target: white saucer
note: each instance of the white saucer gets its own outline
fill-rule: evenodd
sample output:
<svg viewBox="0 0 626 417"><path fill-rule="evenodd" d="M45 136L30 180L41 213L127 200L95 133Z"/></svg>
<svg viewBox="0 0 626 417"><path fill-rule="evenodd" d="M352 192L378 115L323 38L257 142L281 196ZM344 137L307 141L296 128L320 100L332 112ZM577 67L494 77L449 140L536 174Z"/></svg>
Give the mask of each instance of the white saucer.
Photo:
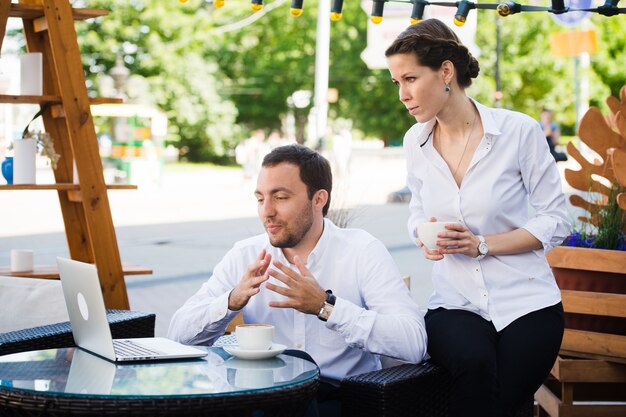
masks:
<svg viewBox="0 0 626 417"><path fill-rule="evenodd" d="M281 353L286 349L286 346L281 344L273 343L269 350L244 350L237 346L223 346L223 349L228 353L237 358L242 359L250 360L257 359L263 359L270 358L276 356Z"/></svg>

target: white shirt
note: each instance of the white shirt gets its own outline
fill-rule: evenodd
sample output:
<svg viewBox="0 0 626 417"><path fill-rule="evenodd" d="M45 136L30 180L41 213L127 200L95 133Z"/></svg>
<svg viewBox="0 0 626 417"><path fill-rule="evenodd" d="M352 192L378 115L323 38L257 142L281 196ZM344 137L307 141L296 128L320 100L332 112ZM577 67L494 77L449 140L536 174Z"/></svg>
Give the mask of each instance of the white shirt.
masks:
<svg viewBox="0 0 626 417"><path fill-rule="evenodd" d="M414 363L423 360L426 349L426 335L424 321L416 303L412 299L391 256L382 243L366 232L358 229L341 229L325 218L323 232L316 246L309 256L307 266L322 288L332 290L337 299L332 313L327 322L320 321L316 315L304 314L292 309L270 308L268 302L285 298L262 286L260 293L251 298L243 310L245 323L263 323L275 325L275 342L308 352L319 365L323 377L339 380L345 377L380 369L379 353ZM223 334L227 325L237 312L228 310L228 295L244 275L246 270L264 248L275 259L296 270L286 259L281 249L272 246L266 233L236 243L214 269L212 277L173 315L168 337L186 344L209 345ZM284 286L280 281L270 276L270 282Z"/></svg>
<svg viewBox="0 0 626 417"><path fill-rule="evenodd" d="M499 234L523 227L543 244L543 249L510 255L485 256L480 262L462 254L445 255L443 260L435 262L432 275L434 291L429 301L429 309L441 308L470 310L493 322L498 332L522 315L559 303L560 293L545 256L548 251L562 242L570 230L559 173L542 131L536 121L523 114L502 109L490 109L474 101L483 123L484 134L459 189L445 161L433 146L432 133L436 120L414 125L405 135L404 147L407 158L407 182L412 194L408 227L411 238L416 239L416 225L434 216L439 221L459 221L477 235ZM529 217L528 202L534 208L534 215Z"/></svg>

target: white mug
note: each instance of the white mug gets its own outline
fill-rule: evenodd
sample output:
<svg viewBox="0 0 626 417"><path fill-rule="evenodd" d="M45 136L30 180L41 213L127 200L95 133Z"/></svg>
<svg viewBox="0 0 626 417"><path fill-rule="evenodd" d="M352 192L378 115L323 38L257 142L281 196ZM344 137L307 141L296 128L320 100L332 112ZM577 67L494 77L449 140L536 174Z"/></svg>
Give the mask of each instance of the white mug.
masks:
<svg viewBox="0 0 626 417"><path fill-rule="evenodd" d="M11 252L11 262L10 266L11 272L29 272L33 270L34 266L34 252L31 250L22 250L13 249Z"/></svg>
<svg viewBox="0 0 626 417"><path fill-rule="evenodd" d="M445 225L450 224L456 224L460 225L460 223L452 221L437 221L435 222L426 222L418 224L416 231L418 239L425 245L427 249L432 250L436 250L441 248L437 246L437 240L450 240L450 238L443 238L437 237L438 233L449 231L445 227Z"/></svg>
<svg viewBox="0 0 626 417"><path fill-rule="evenodd" d="M271 348L274 335L274 326L265 324L241 324L236 326L235 334L239 345L240 349L245 350L267 350Z"/></svg>

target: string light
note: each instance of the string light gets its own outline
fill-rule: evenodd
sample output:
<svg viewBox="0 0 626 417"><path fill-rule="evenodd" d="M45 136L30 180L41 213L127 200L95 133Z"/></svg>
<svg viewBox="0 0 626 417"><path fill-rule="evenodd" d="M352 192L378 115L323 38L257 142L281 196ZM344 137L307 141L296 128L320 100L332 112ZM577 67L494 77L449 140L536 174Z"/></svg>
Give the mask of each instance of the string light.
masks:
<svg viewBox="0 0 626 417"><path fill-rule="evenodd" d="M371 19L372 23L377 24L381 23L383 19L383 11L385 2L383 1L378 1L374 0L373 3L371 15Z"/></svg>
<svg viewBox="0 0 626 417"><path fill-rule="evenodd" d="M458 6L457 11L454 17L454 24L457 26L463 26L465 23L470 10L474 4L467 1L467 0L463 0L458 2Z"/></svg>
<svg viewBox="0 0 626 417"><path fill-rule="evenodd" d="M552 9L550 11L555 14L560 14L564 13L568 11L568 8L565 7L564 0L551 0Z"/></svg>
<svg viewBox="0 0 626 417"><path fill-rule="evenodd" d="M497 12L500 16L505 17L509 15L521 12L521 5L515 2L507 1L509 2L504 2L499 4L497 7Z"/></svg>
<svg viewBox="0 0 626 417"><path fill-rule="evenodd" d="M262 10L263 6L263 0L251 0L251 9L255 12Z"/></svg>
<svg viewBox="0 0 626 417"><path fill-rule="evenodd" d="M343 0L333 0L331 8L330 19L333 21L339 21L342 17Z"/></svg>
<svg viewBox="0 0 626 417"><path fill-rule="evenodd" d="M290 11L290 14L295 17L298 17L302 15L303 9L303 0L292 0Z"/></svg>
<svg viewBox="0 0 626 417"><path fill-rule="evenodd" d="M565 6L565 0L550 0L550 6L523 5L512 0L495 3L477 3L467 0L440 2L431 2L427 0L373 0L372 10L370 19L375 24L382 23L385 1L395 1L413 4L411 15L411 24L415 24L423 19L426 6L430 5L444 7L458 7L454 17L454 25L463 26L466 22L470 9L494 10L502 17L522 12L536 12L540 11L558 14L581 11L594 12L606 16L613 16L626 13L626 8L618 8L619 0L604 0L604 5L593 8L572 8ZM343 0L332 0L330 19L335 22L342 19ZM290 11L291 15L297 17L303 14L303 0L292 0ZM261 11L264 7L263 0L251 0L251 9L255 12ZM221 8L225 5L225 0L211 0L214 8ZM285 0L271 4L282 5ZM189 0L177 0L181 3L187 3Z"/></svg>
<svg viewBox="0 0 626 417"><path fill-rule="evenodd" d="M427 4L425 1L421 0L415 0L413 4L413 6L411 16L411 24L415 24L423 19L423 15Z"/></svg>

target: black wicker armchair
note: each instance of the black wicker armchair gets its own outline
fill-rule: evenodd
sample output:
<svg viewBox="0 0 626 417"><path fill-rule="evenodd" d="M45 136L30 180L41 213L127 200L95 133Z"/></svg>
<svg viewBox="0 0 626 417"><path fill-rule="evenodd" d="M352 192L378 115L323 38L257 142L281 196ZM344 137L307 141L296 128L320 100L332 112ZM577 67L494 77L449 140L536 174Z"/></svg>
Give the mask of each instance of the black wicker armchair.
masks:
<svg viewBox="0 0 626 417"><path fill-rule="evenodd" d="M65 322L4 333L0 333L0 355L8 354L32 350L36 350L69 347L75 346L70 323ZM156 314L122 310L107 310L107 316L112 332L113 338L153 337L155 325Z"/></svg>
<svg viewBox="0 0 626 417"><path fill-rule="evenodd" d="M444 417L448 415L448 402L450 386L450 376L444 369L428 360L418 365L406 364L349 377L341 381L342 393L342 414L348 417L352 416L367 417ZM534 404L532 396L526 403L517 410L515 417L532 417Z"/></svg>

